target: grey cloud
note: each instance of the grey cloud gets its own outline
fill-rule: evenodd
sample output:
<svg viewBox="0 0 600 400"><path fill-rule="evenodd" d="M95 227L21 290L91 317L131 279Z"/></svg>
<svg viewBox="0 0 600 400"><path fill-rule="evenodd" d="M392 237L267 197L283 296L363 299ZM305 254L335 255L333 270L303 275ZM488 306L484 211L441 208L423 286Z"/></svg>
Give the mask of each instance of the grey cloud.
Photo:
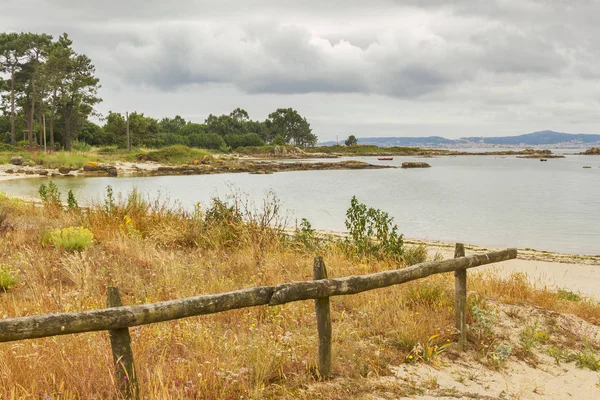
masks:
<svg viewBox="0 0 600 400"><path fill-rule="evenodd" d="M4 3L0 23L6 30L45 31L56 35L66 31L72 36L77 50L91 56L104 86L102 96L109 103L145 105L149 113L157 107L165 114L181 95L179 107L209 91L212 102L227 111L242 102L256 105L258 114L286 102L307 110L325 129L345 118L356 124L360 118L387 119L398 110L410 110L401 117L430 121L440 119L440 124L460 132L462 123L480 129L485 123L507 121L555 123L554 128L567 130L569 122L584 130L590 104L597 105L597 66L600 61L600 25L595 21L600 9L598 0L545 1L539 0L425 0L324 1L259 0L251 2L227 0L218 2L203 0L105 0L101 2L74 0L9 0ZM367 116L345 112L350 107L365 109L376 99L378 105ZM169 104L154 105L145 98L160 99L160 94L171 99ZM503 125L498 131L514 133L516 128ZM403 126L416 130L417 121ZM563 104L566 113L557 112ZM373 129L384 129L374 122ZM442 109L456 110L445 114ZM344 127L332 131L343 132Z"/></svg>

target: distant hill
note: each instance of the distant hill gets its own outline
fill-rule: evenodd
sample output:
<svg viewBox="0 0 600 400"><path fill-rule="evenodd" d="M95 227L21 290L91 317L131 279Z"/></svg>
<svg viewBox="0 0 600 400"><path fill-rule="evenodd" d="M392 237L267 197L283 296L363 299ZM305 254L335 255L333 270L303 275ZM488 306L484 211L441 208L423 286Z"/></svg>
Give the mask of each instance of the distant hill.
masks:
<svg viewBox="0 0 600 400"><path fill-rule="evenodd" d="M541 131L517 136L501 137L494 137L482 138L472 137L463 139L470 142L476 142L489 144L510 145L517 145L521 144L530 145L547 145L563 143L570 143L593 144L600 142L600 135L596 134L573 134L557 132L549 130Z"/></svg>
<svg viewBox="0 0 600 400"><path fill-rule="evenodd" d="M473 144L499 145L508 146L517 146L519 145L530 146L564 144L575 145L583 145L600 144L600 134L573 134L557 132L549 130L545 130L516 136L498 137L467 137L454 140L437 136L423 137L388 137L358 138L358 144L375 145L382 147L405 146L430 147L452 147L457 146L464 147ZM325 145L335 145L334 140L320 144ZM339 144L343 144L342 140Z"/></svg>

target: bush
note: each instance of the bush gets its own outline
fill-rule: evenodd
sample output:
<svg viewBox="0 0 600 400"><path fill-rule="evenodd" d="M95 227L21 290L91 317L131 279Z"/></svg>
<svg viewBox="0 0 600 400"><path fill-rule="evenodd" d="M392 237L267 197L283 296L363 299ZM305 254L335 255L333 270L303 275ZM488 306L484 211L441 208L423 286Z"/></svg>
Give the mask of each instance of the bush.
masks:
<svg viewBox="0 0 600 400"><path fill-rule="evenodd" d="M281 134L277 134L274 139L273 138L272 144L278 146L282 146L286 145L286 142L284 138Z"/></svg>
<svg viewBox="0 0 600 400"><path fill-rule="evenodd" d="M72 146L72 151L87 152L89 152L91 149L93 147L85 142L76 140L77 141L73 141Z"/></svg>
<svg viewBox="0 0 600 400"><path fill-rule="evenodd" d="M255 133L249 133L247 134L237 135L233 134L225 135L224 140L227 145L233 149L240 147L257 146L264 146L265 144L263 140Z"/></svg>
<svg viewBox="0 0 600 400"><path fill-rule="evenodd" d="M41 184L38 190L38 192L43 203L48 206L60 206L61 202L60 198L61 194L58 190L58 188L54 182L50 180L49 185Z"/></svg>
<svg viewBox="0 0 600 400"><path fill-rule="evenodd" d="M46 243L58 248L70 251L82 251L88 248L93 243L94 239L93 233L88 229L81 227L67 227L69 228L58 229L50 233L45 240Z"/></svg>
<svg viewBox="0 0 600 400"><path fill-rule="evenodd" d="M347 248L350 249L360 256L374 256L380 259L387 258L391 258L397 261L401 261L404 254L403 239L403 235L397 233L398 229L396 225L393 225L393 218L389 217L388 213L373 208L369 208L364 204L358 202L356 196L352 196L351 205L346 214L347 218L345 222L349 235L346 239Z"/></svg>
<svg viewBox="0 0 600 400"><path fill-rule="evenodd" d="M213 149L217 150L226 147L226 144L222 137L217 134L213 133L209 133L205 134L193 134L188 137L189 146L198 148Z"/></svg>
<svg viewBox="0 0 600 400"><path fill-rule="evenodd" d="M189 147L180 145L174 145L159 150L151 151L147 153L139 153L136 157L140 160L146 160L164 163L187 163L197 159L201 159L209 154L208 152L197 149L193 149Z"/></svg>
<svg viewBox="0 0 600 400"><path fill-rule="evenodd" d="M17 280L8 269L5 268L0 266L0 291L4 290L4 291L9 289L13 287L17 284Z"/></svg>

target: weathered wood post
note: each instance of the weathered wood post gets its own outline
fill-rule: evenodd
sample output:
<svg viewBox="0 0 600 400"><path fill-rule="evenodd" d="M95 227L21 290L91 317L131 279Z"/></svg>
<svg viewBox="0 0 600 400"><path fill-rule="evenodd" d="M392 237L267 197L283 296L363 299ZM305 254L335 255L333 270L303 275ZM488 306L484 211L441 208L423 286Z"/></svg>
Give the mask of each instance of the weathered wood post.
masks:
<svg viewBox="0 0 600 400"><path fill-rule="evenodd" d="M330 304L329 297L315 299L317 324L319 339L319 369L318 371L321 379L327 379L331 377L331 346L332 330L330 314ZM314 264L313 271L315 280L328 279L326 267L321 256L317 256L314 260Z"/></svg>
<svg viewBox="0 0 600 400"><path fill-rule="evenodd" d="M126 399L139 399L139 389L136 376L130 336L128 328L109 330L109 333L115 367L117 382L122 395ZM117 287L108 287L108 294L107 303L108 307L116 307L123 306L123 304Z"/></svg>
<svg viewBox="0 0 600 400"><path fill-rule="evenodd" d="M466 343L466 304L467 282L467 273L466 269L455 271L455 326L459 333L459 343L462 348ZM454 259L455 258L465 257L465 249L463 243L456 243Z"/></svg>

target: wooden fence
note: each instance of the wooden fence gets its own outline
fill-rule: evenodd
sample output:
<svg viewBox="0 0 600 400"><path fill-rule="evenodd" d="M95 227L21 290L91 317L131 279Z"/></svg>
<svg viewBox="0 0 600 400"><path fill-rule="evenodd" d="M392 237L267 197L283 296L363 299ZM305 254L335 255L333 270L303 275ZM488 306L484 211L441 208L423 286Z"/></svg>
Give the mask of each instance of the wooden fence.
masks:
<svg viewBox="0 0 600 400"><path fill-rule="evenodd" d="M466 309L467 269L516 258L516 248L465 257L464 246L460 243L456 245L454 259L421 263L410 267L365 275L328 279L325 265L321 257L314 257L314 280L285 283L274 286L257 287L229 292L134 306L123 306L117 288L108 287L107 309L14 318L0 320L0 342L5 342L95 331L109 331L116 372L121 392L125 398L139 398L139 394L128 327L131 327L261 305L275 306L296 301L314 299L316 304L316 314L319 339L319 375L324 379L331 377L331 343L332 331L330 315L329 298L333 296L348 295L404 283L436 274L455 272L455 324L460 335L459 343L464 344L466 337Z"/></svg>

